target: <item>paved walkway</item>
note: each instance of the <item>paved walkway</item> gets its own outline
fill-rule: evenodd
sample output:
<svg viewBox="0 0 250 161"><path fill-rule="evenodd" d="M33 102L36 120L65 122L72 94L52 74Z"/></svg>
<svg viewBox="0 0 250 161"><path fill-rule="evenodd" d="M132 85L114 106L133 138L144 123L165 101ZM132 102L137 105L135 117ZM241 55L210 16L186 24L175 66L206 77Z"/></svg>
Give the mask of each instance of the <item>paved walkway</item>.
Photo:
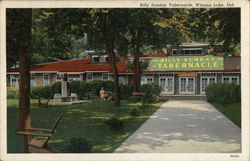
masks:
<svg viewBox="0 0 250 161"><path fill-rule="evenodd" d="M230 152L234 153L241 152L241 130L211 105L205 101L201 100L170 100L162 105L162 107L119 147L115 152L119 153L148 152L191 153L219 153Z"/></svg>

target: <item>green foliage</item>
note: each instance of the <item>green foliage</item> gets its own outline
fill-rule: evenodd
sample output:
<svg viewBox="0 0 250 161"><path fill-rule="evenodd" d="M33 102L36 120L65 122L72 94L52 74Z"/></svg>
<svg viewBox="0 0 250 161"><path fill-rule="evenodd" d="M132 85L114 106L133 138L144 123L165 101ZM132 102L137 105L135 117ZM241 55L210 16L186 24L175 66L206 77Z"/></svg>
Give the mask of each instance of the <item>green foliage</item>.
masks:
<svg viewBox="0 0 250 161"><path fill-rule="evenodd" d="M216 84L211 84L207 86L206 91L206 93L208 101L213 102L215 102L223 104L237 103L241 102L241 90L240 85L232 84L226 84L214 83Z"/></svg>
<svg viewBox="0 0 250 161"><path fill-rule="evenodd" d="M70 153L90 153L91 151L92 146L91 145L87 139L83 137L73 137L75 138L71 138L70 143L68 146L68 149Z"/></svg>
<svg viewBox="0 0 250 161"><path fill-rule="evenodd" d="M52 95L56 93L61 93L61 83L59 82L57 82L52 85L40 86L36 87L32 87L31 90L31 98L37 99L41 98L48 99L54 96Z"/></svg>
<svg viewBox="0 0 250 161"><path fill-rule="evenodd" d="M78 81L74 81L70 82L70 89L71 93L76 93L80 99L84 99L86 96L86 94L94 94L98 96L101 89L103 87L105 91L113 91L113 89L114 83L111 81L103 81L98 80L89 82Z"/></svg>
<svg viewBox="0 0 250 161"><path fill-rule="evenodd" d="M134 107L130 109L129 112L131 116L139 116L141 111L140 110L138 107Z"/></svg>
<svg viewBox="0 0 250 161"><path fill-rule="evenodd" d="M133 84L124 84L126 85L122 85L120 89L121 97L121 99L124 99L129 100L132 96L133 88Z"/></svg>
<svg viewBox="0 0 250 161"><path fill-rule="evenodd" d="M19 97L19 88L17 87L7 87L7 99L18 99Z"/></svg>
<svg viewBox="0 0 250 161"><path fill-rule="evenodd" d="M146 94L144 98L143 102L148 103L155 102L159 101L161 90L161 87L157 85L154 83L148 83L143 85L140 87L140 91L143 92L147 93Z"/></svg>
<svg viewBox="0 0 250 161"><path fill-rule="evenodd" d="M202 41L200 40L208 41L211 45L216 47L217 52L234 52L236 51L238 47L237 46L240 42L240 8L225 8L217 9L212 8L210 9L194 9L190 12L187 14L190 16L188 16L186 25L190 27L190 31L193 39L195 40L193 41ZM218 44L222 44L219 47Z"/></svg>
<svg viewBox="0 0 250 161"><path fill-rule="evenodd" d="M116 115L114 115L109 119L104 122L109 125L110 125L111 129L116 131L117 130L121 130L123 128L124 122L120 119L118 115L114 114Z"/></svg>

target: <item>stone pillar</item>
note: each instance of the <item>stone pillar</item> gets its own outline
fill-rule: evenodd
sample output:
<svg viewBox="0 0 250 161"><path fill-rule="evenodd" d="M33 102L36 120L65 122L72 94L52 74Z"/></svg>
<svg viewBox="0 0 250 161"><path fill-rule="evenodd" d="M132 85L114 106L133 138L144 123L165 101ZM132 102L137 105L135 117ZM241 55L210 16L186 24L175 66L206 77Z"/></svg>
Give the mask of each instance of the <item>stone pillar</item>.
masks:
<svg viewBox="0 0 250 161"><path fill-rule="evenodd" d="M68 93L67 82L67 76L68 78L67 74L64 74L62 79L61 86L61 93L62 97L68 97Z"/></svg>

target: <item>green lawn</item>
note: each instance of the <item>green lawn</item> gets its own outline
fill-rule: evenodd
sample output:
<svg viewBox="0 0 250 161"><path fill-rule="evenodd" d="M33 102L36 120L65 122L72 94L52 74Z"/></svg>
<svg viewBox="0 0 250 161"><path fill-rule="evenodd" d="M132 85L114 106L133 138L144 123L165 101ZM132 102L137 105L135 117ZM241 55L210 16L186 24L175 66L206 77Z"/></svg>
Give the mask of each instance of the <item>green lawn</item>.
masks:
<svg viewBox="0 0 250 161"><path fill-rule="evenodd" d="M237 126L241 127L241 103L236 103L224 105L217 103L212 102L211 104L227 117L229 119L237 125Z"/></svg>
<svg viewBox="0 0 250 161"><path fill-rule="evenodd" d="M50 139L49 144L53 146L62 152L66 153L69 152L67 148L70 139L74 137L84 137L88 138L93 146L92 152L97 153L101 152L102 153L112 152L127 138L144 122L158 109L162 102L152 104L145 110L141 112L140 116L134 117L130 115L129 110L132 107L140 106L142 103L138 103L122 102L122 107L114 107L112 102L102 102L98 101L90 103L81 104L68 106L55 106L47 108L37 106L37 100L31 100L31 121L32 127L47 128L51 128L56 119L60 116L60 114L66 112L62 120L58 126L55 135ZM17 109L18 100L8 99L7 118L8 150L9 153L23 153L22 144L23 146L22 138L24 137L15 134L17 128L18 120L18 107ZM122 120L124 120L124 128L119 131L112 131L109 125L105 124L104 121L114 115L115 113L119 115Z"/></svg>

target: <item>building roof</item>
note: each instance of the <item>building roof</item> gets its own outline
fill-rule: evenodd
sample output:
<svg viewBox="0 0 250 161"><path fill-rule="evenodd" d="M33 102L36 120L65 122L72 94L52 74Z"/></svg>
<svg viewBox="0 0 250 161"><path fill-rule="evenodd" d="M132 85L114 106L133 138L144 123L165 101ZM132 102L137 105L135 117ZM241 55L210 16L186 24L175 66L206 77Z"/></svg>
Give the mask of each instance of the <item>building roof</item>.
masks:
<svg viewBox="0 0 250 161"><path fill-rule="evenodd" d="M79 59L64 61L59 61L50 63L35 65L31 67L30 72L53 72L58 73L56 72L63 73L81 73L94 71L93 72L99 71L102 72L108 72L112 73L113 72L111 67L110 64L91 64L91 59L89 58L85 58L83 59ZM118 72L125 72L126 68L125 60L123 59L121 59L121 61L117 63L117 66ZM10 71L11 72L18 72L20 68L16 68Z"/></svg>

